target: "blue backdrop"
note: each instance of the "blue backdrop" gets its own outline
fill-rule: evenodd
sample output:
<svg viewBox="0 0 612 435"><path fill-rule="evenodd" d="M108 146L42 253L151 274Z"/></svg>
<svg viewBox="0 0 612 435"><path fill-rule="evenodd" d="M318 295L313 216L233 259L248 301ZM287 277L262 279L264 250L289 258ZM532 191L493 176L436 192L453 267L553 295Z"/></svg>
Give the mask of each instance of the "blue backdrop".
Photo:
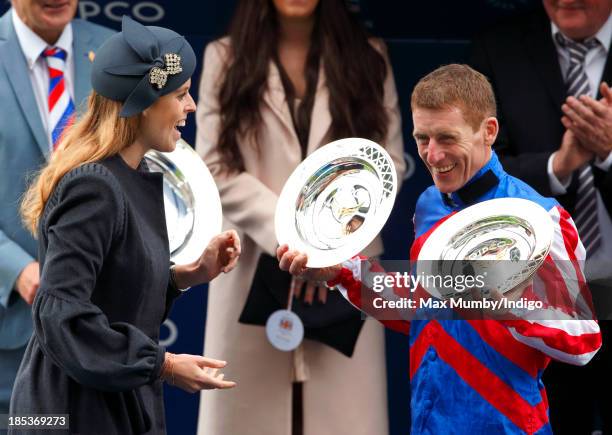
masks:
<svg viewBox="0 0 612 435"><path fill-rule="evenodd" d="M418 157L415 144L411 137L410 92L419 78L442 64L465 61L470 37L499 18L533 6L539 0L473 0L469 2L450 0L411 1L375 0L349 0L350 7L359 15L373 34L384 38L387 42L397 85L402 112L405 153L409 169L393 213L383 231L387 259L407 259L413 236L412 218L416 197L431 183L431 179ZM119 30L122 15L127 13L144 24L170 27L186 36L197 53L202 53L207 42L224 35L236 1L202 0L193 3L186 0L126 1L80 0L77 16ZM172 352L201 354L203 343L206 308L206 287L202 286L191 290L176 303L169 320L162 328L162 339ZM409 434L410 413L409 408L408 341L405 336L387 330L386 335L390 425L391 435ZM199 395L192 395L175 388L166 388L166 411L169 435L190 434L196 432ZM183 136L189 143L194 143L195 119L190 114ZM201 63L194 76L193 97L197 98L197 85L200 74ZM0 14L9 8L8 1L0 4Z"/></svg>

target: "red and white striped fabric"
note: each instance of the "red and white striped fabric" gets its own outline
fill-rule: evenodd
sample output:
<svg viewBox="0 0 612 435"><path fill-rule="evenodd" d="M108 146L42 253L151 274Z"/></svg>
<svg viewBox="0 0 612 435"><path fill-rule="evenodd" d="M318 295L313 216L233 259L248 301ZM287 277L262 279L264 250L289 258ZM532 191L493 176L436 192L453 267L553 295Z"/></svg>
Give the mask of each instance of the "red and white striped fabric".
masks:
<svg viewBox="0 0 612 435"><path fill-rule="evenodd" d="M601 346L601 336L599 326L595 318L590 293L585 280L584 269L585 251L572 218L562 207L556 206L549 211L555 227L555 232L550 252L543 267L537 272L533 287L536 291L542 289L549 304L545 309L551 313L545 316L540 311L529 312L520 320L507 320L502 322L510 331L515 339L542 352L553 359L576 365L583 365L589 362Z"/></svg>
<svg viewBox="0 0 612 435"><path fill-rule="evenodd" d="M549 211L555 226L554 239L549 253L542 268L537 272L531 287L526 289L526 294L531 293L532 299L544 300L545 306L542 310L527 311L521 318L497 321L508 329L514 339L543 353L550 358L576 365L586 364L597 352L601 345L601 337L598 324L595 319L590 295L583 271L585 252L572 219L562 207L556 206ZM365 286L360 280L369 273L379 273L383 270L379 265L371 263L365 257L357 256L343 263L343 269L337 278L329 282L330 286L337 286L343 296L359 309L376 318L384 317L381 322L392 329L409 334L410 319L415 313L400 309L396 315L390 315L388 311L383 313L371 305L374 298L383 298L388 301L401 299L405 294L406 290L402 288L386 289L379 293ZM411 260L416 261L424 242L438 225L448 218L447 216L416 240L411 251ZM427 297L423 289L419 287L412 298Z"/></svg>
<svg viewBox="0 0 612 435"><path fill-rule="evenodd" d="M66 61L67 53L62 49L58 47L44 49L42 55L46 60L48 65L49 79L49 88L47 101L49 114L49 127L51 135L51 145L52 151L56 149L63 132L74 120L74 105L68 89L65 82L64 72L66 65Z"/></svg>

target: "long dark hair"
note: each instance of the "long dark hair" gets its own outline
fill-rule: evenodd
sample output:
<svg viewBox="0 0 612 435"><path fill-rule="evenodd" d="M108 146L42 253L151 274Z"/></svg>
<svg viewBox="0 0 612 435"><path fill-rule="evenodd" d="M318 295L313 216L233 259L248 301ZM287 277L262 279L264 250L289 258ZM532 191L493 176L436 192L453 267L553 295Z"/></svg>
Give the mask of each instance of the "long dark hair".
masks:
<svg viewBox="0 0 612 435"><path fill-rule="evenodd" d="M317 6L310 48L305 67L306 95L294 120L298 131L308 131L310 116L317 84L319 61L323 61L326 83L329 93L329 109L332 120L331 139L355 136L381 141L386 137L388 117L383 105L385 80L387 69L384 58L368 41L368 35L364 28L348 10L344 0L321 0ZM244 162L238 147L238 136L243 135L253 138L257 148L261 152L261 146L258 142L258 132L261 122L260 104L266 87L270 61L278 62L277 49L279 37L279 29L275 7L270 0L240 0L230 26L231 58L219 95L221 123L218 147L227 170L244 171ZM294 96L293 89L289 88L287 94L290 102Z"/></svg>

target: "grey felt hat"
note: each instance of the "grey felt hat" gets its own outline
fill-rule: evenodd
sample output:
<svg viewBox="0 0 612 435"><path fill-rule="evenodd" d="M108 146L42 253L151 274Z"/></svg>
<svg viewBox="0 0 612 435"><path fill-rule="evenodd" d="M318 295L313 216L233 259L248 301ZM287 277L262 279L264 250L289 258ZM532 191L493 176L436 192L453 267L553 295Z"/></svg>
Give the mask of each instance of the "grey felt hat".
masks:
<svg viewBox="0 0 612 435"><path fill-rule="evenodd" d="M110 37L97 52L92 67L91 80L93 89L102 96L123 103L120 115L126 117L137 115L150 106L160 97L177 89L192 76L196 65L196 57L192 48L185 38L173 31L165 28L153 26L144 26L127 16L123 16L121 32Z"/></svg>

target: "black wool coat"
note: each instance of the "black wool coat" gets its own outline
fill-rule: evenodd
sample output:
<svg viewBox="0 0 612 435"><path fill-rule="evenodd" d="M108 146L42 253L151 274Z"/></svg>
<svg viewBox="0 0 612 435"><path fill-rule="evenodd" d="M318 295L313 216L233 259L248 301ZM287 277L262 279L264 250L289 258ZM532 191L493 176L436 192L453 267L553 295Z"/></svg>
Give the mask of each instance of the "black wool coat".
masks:
<svg viewBox="0 0 612 435"><path fill-rule="evenodd" d="M67 173L58 184L45 207L39 227L40 286L33 305L34 333L29 343L15 382L11 404L11 414L69 414L70 433L112 435L165 433L161 372L165 351L158 343L160 326L179 291L169 284L169 248L164 212L162 174L149 172L144 163L135 171L117 155L97 163L85 164Z"/></svg>

